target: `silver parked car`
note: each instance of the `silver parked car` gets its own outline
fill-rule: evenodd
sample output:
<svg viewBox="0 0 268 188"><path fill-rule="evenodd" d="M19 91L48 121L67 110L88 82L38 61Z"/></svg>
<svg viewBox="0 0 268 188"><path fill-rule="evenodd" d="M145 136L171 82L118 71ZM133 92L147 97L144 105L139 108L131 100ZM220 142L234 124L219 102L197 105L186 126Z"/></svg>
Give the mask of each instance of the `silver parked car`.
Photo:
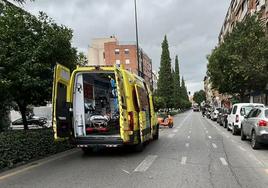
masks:
<svg viewBox="0 0 268 188"><path fill-rule="evenodd" d="M246 139L248 136L251 140L251 145L253 149L257 149L260 148L260 144L264 143L268 143L268 108L265 108L260 107L256 108L253 108L245 117L241 124L241 140L246 140Z"/></svg>

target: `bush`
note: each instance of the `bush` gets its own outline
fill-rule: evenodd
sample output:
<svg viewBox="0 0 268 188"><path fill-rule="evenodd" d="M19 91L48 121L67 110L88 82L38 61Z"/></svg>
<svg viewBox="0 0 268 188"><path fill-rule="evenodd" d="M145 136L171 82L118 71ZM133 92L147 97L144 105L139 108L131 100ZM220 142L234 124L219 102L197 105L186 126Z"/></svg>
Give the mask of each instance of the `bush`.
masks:
<svg viewBox="0 0 268 188"><path fill-rule="evenodd" d="M54 141L53 133L53 129L41 129L37 130L33 130L25 131L21 130L17 131L9 131L0 133L0 169L6 168L10 168L19 163L24 163L31 160L40 158L60 152L73 148L73 147L68 140L60 141Z"/></svg>

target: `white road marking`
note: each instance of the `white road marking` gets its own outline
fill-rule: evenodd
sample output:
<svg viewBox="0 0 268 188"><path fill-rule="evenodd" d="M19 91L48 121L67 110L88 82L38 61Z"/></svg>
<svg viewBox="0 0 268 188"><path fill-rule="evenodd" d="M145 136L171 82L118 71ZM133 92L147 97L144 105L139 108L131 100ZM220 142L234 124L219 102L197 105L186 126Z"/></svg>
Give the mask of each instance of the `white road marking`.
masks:
<svg viewBox="0 0 268 188"><path fill-rule="evenodd" d="M191 144L187 143L185 145L186 147L190 147L188 146Z"/></svg>
<svg viewBox="0 0 268 188"><path fill-rule="evenodd" d="M186 137L189 139L190 139L190 136Z"/></svg>
<svg viewBox="0 0 268 188"><path fill-rule="evenodd" d="M207 137L210 139L213 137L209 136Z"/></svg>
<svg viewBox="0 0 268 188"><path fill-rule="evenodd" d="M215 143L212 143L212 145L216 150L217 146Z"/></svg>
<svg viewBox="0 0 268 188"><path fill-rule="evenodd" d="M243 151L245 151L247 150L242 147L240 145L239 148L240 149Z"/></svg>
<svg viewBox="0 0 268 188"><path fill-rule="evenodd" d="M208 131L205 132L208 133Z"/></svg>
<svg viewBox="0 0 268 188"><path fill-rule="evenodd" d="M172 138L176 135L174 134L170 134L169 133L168 138Z"/></svg>
<svg viewBox="0 0 268 188"><path fill-rule="evenodd" d="M176 129L171 132L176 133L178 132L178 129Z"/></svg>
<svg viewBox="0 0 268 188"><path fill-rule="evenodd" d="M158 156L156 155L150 155L148 156L138 165L134 171L135 172L144 172L151 166Z"/></svg>
<svg viewBox="0 0 268 188"><path fill-rule="evenodd" d="M132 174L126 170L122 169L121 168L122 171L128 174Z"/></svg>
<svg viewBox="0 0 268 188"><path fill-rule="evenodd" d="M220 160L224 166L227 166L228 164L225 159L226 158L220 158Z"/></svg>
<svg viewBox="0 0 268 188"><path fill-rule="evenodd" d="M191 131L189 131L189 134L191 134Z"/></svg>
<svg viewBox="0 0 268 188"><path fill-rule="evenodd" d="M182 157L181 162L182 165L185 165L187 160L187 157L183 156L185 157Z"/></svg>
<svg viewBox="0 0 268 188"><path fill-rule="evenodd" d="M24 168L23 165L21 169L20 166L18 170L14 169L16 171L11 170L11 172L6 174L2 176L0 176L0 180L2 180L13 176L32 169L43 165L59 159L61 159L72 154L80 152L80 150L74 149L59 154L55 154L55 156L52 156L47 158L41 159L33 163L31 163L27 165L26 164ZM35 163L37 164L34 164Z"/></svg>

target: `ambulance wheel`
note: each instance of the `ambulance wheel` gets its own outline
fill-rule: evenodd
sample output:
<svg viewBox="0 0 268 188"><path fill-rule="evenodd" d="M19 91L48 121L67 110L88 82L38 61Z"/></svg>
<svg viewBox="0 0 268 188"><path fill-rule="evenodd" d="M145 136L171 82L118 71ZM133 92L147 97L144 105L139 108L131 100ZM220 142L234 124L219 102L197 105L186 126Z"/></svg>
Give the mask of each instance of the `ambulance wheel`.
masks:
<svg viewBox="0 0 268 188"><path fill-rule="evenodd" d="M93 148L91 147L83 147L85 148L81 148L84 154L89 154L93 152Z"/></svg>
<svg viewBox="0 0 268 188"><path fill-rule="evenodd" d="M158 140L159 138L159 125L157 124L156 128L157 126L156 130L157 128L156 133L157 134L153 135L153 140Z"/></svg>
<svg viewBox="0 0 268 188"><path fill-rule="evenodd" d="M142 152L144 148L144 143L141 142L141 138L139 136L139 143L135 145L134 146L134 150L137 152Z"/></svg>

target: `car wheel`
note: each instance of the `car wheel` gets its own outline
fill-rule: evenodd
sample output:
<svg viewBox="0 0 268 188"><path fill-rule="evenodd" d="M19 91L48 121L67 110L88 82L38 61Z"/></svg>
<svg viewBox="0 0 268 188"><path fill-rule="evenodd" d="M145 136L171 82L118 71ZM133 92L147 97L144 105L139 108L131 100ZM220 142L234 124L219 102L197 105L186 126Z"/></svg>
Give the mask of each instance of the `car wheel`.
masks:
<svg viewBox="0 0 268 188"><path fill-rule="evenodd" d="M246 135L244 134L243 127L241 127L241 140L244 140L242 141L246 140Z"/></svg>
<svg viewBox="0 0 268 188"><path fill-rule="evenodd" d="M167 126L170 128L173 128L173 123Z"/></svg>
<svg viewBox="0 0 268 188"><path fill-rule="evenodd" d="M229 125L227 123L227 131L230 131Z"/></svg>
<svg viewBox="0 0 268 188"><path fill-rule="evenodd" d="M256 131L252 131L251 140L251 147L255 150L260 148L260 144L257 140L257 136L255 132Z"/></svg>
<svg viewBox="0 0 268 188"><path fill-rule="evenodd" d="M236 135L237 133L236 129L233 124L232 129L232 135Z"/></svg>

